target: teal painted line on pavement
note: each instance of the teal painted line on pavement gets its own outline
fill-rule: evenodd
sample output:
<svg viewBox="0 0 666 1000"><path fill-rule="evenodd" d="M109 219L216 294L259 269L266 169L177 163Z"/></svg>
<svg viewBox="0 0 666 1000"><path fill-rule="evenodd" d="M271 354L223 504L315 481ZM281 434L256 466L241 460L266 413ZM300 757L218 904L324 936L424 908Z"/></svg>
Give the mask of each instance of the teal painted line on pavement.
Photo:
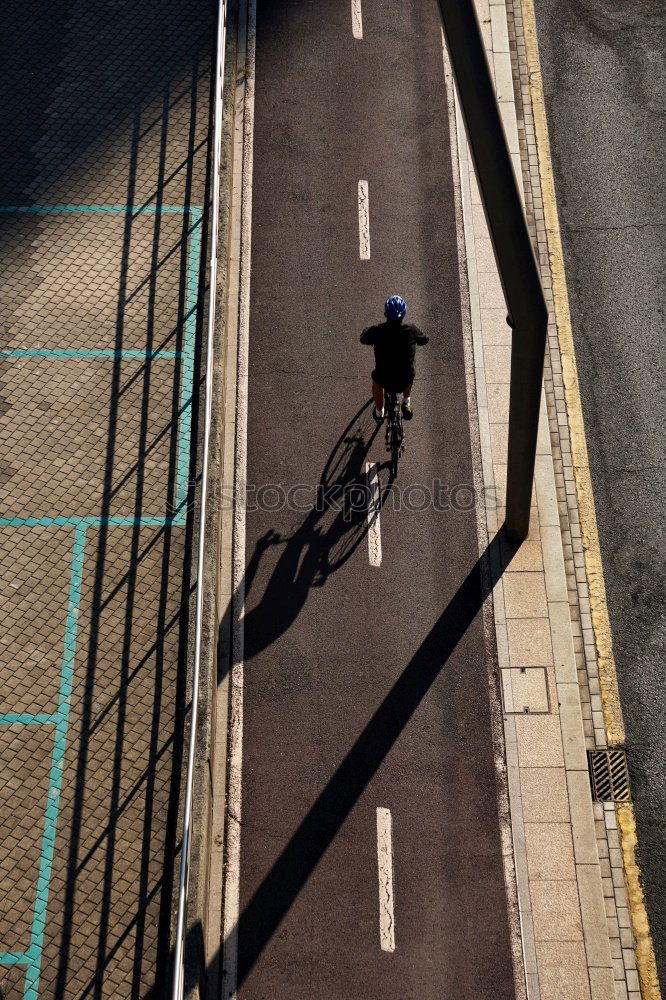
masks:
<svg viewBox="0 0 666 1000"><path fill-rule="evenodd" d="M4 206L0 206L0 214L125 214L130 212L136 215L144 213L149 214L174 214L201 213L202 209L198 206L160 205L145 205L141 206L127 205L60 204L59 205Z"/></svg>
<svg viewBox="0 0 666 1000"><path fill-rule="evenodd" d="M186 512L181 504L172 517L156 517L108 516L104 517L86 516L23 516L0 517L0 527L99 527L103 525L133 527L159 527L173 525L181 525L184 521Z"/></svg>
<svg viewBox="0 0 666 1000"><path fill-rule="evenodd" d="M24 1000L38 1000L39 984L47 910L64 767L74 674L75 657L85 549L86 527L81 525L75 528L73 544L70 580L58 706L43 836L35 905L32 924L30 944L27 954L29 960L24 991Z"/></svg>
<svg viewBox="0 0 666 1000"><path fill-rule="evenodd" d="M198 292L203 213L198 209L193 211L188 255L185 330L181 387L176 487L176 505L179 510L187 501L192 419L192 402L195 371L194 367L196 343L196 309Z"/></svg>
<svg viewBox="0 0 666 1000"><path fill-rule="evenodd" d="M22 713L5 713L0 715L0 725L13 725L17 724L26 725L36 725L55 724L57 720L57 715L45 713L40 714Z"/></svg>
<svg viewBox="0 0 666 1000"><path fill-rule="evenodd" d="M0 350L0 357L6 358L37 357L64 359L104 359L153 360L174 360L182 357L182 351L163 351L159 350L152 352L123 349L118 350L110 349L48 349L32 348L30 349L7 349Z"/></svg>
<svg viewBox="0 0 666 1000"><path fill-rule="evenodd" d="M85 350L80 351L28 349L0 351L0 357L55 357L64 358L117 357L183 360L179 414L176 481L176 515L159 523L183 524L186 516L185 504L187 500L190 444L192 421L192 403L194 380L194 362L196 346L196 313L201 251L203 210L201 206L143 205L134 213L189 214L192 219L187 264L187 282L184 348L182 352L160 352ZM62 204L58 205L0 206L0 213L43 214L109 214L135 211L132 205L106 205ZM0 519L0 526L68 524L96 524L117 522L103 519ZM155 525L153 519L140 519L141 524ZM137 518L121 523L135 525Z"/></svg>
<svg viewBox="0 0 666 1000"><path fill-rule="evenodd" d="M31 961L26 953L12 952L0 952L0 965L26 965Z"/></svg>

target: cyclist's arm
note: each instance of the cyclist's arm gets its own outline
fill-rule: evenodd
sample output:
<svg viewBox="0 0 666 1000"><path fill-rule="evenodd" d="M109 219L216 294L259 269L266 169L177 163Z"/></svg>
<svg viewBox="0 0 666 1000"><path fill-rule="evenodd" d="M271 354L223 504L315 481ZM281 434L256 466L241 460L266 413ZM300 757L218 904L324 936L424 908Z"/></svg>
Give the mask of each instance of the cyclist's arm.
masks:
<svg viewBox="0 0 666 1000"><path fill-rule="evenodd" d="M363 330L360 338L360 342L365 345L370 345L371 347L374 343L374 338L375 332L374 327L371 326Z"/></svg>
<svg viewBox="0 0 666 1000"><path fill-rule="evenodd" d="M421 346L426 345L429 341L430 338L419 330L416 335L415 339L417 344Z"/></svg>

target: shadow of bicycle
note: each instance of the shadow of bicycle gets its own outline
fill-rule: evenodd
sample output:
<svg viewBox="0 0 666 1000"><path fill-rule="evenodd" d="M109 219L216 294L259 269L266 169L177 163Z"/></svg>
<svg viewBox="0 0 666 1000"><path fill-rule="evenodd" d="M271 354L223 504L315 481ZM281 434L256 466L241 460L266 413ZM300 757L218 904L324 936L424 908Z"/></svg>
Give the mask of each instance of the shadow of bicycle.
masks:
<svg viewBox="0 0 666 1000"><path fill-rule="evenodd" d="M324 586L329 577L346 563L366 537L369 527L368 508L370 502L378 512L384 503L392 485L382 465L379 471L381 478L374 494L368 483L366 460L379 428L371 417L369 400L356 412L340 435L322 471L319 483L313 492L314 500L302 522L288 535L270 529L258 540L248 564L245 579L246 602L257 582L261 563L270 549L283 547L260 600L244 617L244 660L248 660L262 651L290 628L303 607L312 588Z"/></svg>

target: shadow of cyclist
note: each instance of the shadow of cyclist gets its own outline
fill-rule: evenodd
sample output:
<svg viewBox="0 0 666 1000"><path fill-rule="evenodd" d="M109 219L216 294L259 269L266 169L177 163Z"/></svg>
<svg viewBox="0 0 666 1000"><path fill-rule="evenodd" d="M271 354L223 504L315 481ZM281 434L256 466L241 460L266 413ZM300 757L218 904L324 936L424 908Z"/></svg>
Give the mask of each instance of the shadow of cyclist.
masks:
<svg viewBox="0 0 666 1000"><path fill-rule="evenodd" d="M248 660L264 649L289 629L304 605L311 588L324 585L329 576L347 562L367 534L368 487L365 469L365 460L379 427L370 418L368 400L355 414L339 437L322 472L313 507L299 526L288 536L269 530L258 541L248 564L245 577L245 599L252 589L262 559L271 547L284 546L259 603L244 616L244 659Z"/></svg>

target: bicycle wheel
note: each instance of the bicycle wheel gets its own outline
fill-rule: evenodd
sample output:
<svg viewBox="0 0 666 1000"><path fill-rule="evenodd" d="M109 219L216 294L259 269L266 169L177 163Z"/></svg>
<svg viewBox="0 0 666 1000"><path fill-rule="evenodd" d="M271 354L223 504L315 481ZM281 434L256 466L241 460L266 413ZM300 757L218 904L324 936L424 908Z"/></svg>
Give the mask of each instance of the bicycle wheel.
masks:
<svg viewBox="0 0 666 1000"><path fill-rule="evenodd" d="M401 448L401 440L400 427L397 420L393 420L391 427L391 457L390 470L391 478L395 479L397 476L399 459Z"/></svg>

